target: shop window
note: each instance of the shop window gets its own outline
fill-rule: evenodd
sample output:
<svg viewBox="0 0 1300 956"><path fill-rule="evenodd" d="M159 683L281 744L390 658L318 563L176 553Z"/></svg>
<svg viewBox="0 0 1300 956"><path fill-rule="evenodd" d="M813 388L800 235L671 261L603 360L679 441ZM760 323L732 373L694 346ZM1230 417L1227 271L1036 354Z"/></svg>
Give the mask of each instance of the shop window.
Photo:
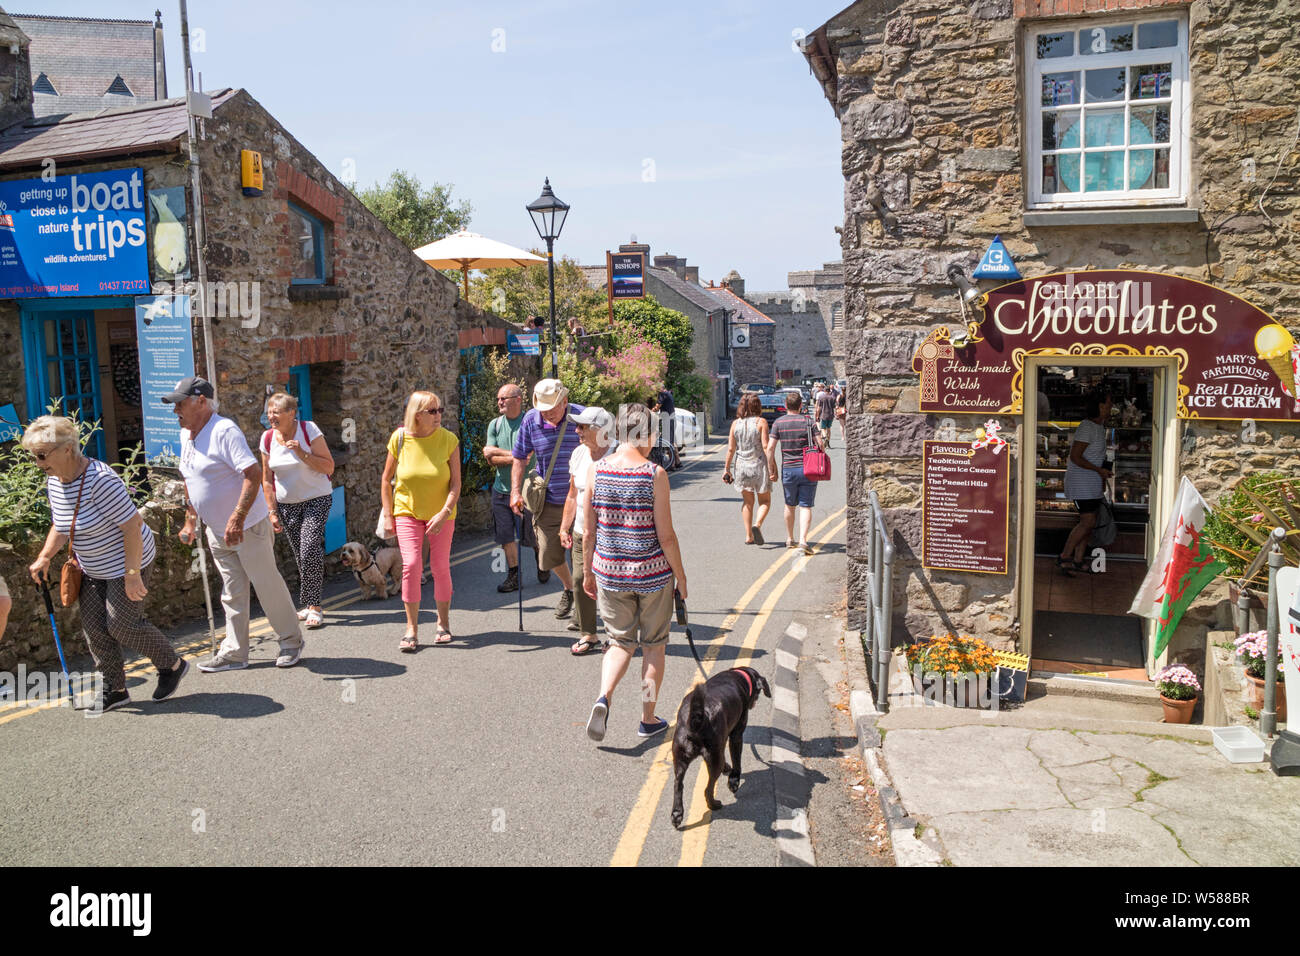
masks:
<svg viewBox="0 0 1300 956"><path fill-rule="evenodd" d="M62 413L89 422L101 420L101 401L95 316L92 310L60 310L30 312L24 309L22 315L24 346L24 364L27 375L27 404L30 417L41 415L51 403L57 401ZM105 460L105 444L103 432L98 430L89 441L87 452L98 459Z"/></svg>
<svg viewBox="0 0 1300 956"><path fill-rule="evenodd" d="M290 202L288 206L290 224L292 272L291 284L323 284L327 281L329 232L321 220Z"/></svg>
<svg viewBox="0 0 1300 956"><path fill-rule="evenodd" d="M1164 16L1041 27L1027 32L1027 110L1031 204L1040 207L1131 204L1157 200L1185 200L1189 118L1184 112L1187 101L1187 19Z"/></svg>

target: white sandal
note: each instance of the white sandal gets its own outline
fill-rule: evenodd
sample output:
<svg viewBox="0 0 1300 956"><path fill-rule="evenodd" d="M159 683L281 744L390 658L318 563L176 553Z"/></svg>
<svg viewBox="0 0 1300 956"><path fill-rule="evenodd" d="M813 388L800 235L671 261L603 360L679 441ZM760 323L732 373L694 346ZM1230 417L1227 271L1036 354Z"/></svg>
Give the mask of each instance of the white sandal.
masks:
<svg viewBox="0 0 1300 956"><path fill-rule="evenodd" d="M321 613L310 608L303 619L306 627L309 629L315 629L323 626L323 617Z"/></svg>
<svg viewBox="0 0 1300 956"><path fill-rule="evenodd" d="M297 617L300 621L305 620L309 612L309 608L303 608L297 612Z"/></svg>

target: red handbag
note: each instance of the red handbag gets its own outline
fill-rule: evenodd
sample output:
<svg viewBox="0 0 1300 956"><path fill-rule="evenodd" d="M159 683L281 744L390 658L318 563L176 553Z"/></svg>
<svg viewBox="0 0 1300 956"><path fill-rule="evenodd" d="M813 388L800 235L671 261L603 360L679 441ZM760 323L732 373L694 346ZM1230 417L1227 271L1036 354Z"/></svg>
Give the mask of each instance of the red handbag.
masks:
<svg viewBox="0 0 1300 956"><path fill-rule="evenodd" d="M828 455L817 445L811 422L809 421L809 446L804 450L802 465L805 479L812 481L823 481L831 479L831 463Z"/></svg>

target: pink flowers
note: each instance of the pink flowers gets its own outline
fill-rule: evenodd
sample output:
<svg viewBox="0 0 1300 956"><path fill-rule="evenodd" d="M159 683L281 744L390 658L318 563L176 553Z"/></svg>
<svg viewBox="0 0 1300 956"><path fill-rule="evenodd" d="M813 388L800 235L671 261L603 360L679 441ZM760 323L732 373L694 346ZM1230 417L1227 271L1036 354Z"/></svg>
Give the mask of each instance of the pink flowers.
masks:
<svg viewBox="0 0 1300 956"><path fill-rule="evenodd" d="M1160 693L1171 700L1189 700L1199 695L1201 689L1201 685L1195 674L1185 666L1178 663L1165 668L1157 674L1155 679Z"/></svg>
<svg viewBox="0 0 1300 956"><path fill-rule="evenodd" d="M1257 524L1263 521L1266 516L1262 513L1256 513L1251 515L1248 519L1252 524Z"/></svg>
<svg viewBox="0 0 1300 956"><path fill-rule="evenodd" d="M1265 676L1267 651L1267 631L1261 630L1243 634L1234 640L1234 644L1236 655L1247 671L1253 676L1261 679ZM1282 654L1279 642L1278 663L1280 669L1282 662Z"/></svg>

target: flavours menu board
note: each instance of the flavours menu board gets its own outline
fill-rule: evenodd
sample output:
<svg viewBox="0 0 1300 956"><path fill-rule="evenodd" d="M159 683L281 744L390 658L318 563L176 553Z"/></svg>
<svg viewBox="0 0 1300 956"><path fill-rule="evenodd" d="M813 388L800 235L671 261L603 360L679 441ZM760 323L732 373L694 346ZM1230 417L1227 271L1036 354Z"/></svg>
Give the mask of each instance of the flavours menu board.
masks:
<svg viewBox="0 0 1300 956"><path fill-rule="evenodd" d="M957 570L1006 575L1009 531L1009 454L1005 444L979 447L974 442L924 441L923 449L922 564L927 569Z"/></svg>

